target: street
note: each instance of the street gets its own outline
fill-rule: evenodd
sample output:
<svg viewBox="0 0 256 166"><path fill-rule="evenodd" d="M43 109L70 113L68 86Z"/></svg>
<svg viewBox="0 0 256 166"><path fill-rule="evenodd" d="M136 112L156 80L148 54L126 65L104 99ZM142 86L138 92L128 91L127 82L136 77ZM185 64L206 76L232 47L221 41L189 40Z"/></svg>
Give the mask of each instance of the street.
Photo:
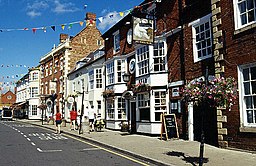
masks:
<svg viewBox="0 0 256 166"><path fill-rule="evenodd" d="M49 166L68 165L88 165L86 166L93 165L93 166L100 165L150 165L147 163L142 161L101 147L94 145L83 140L78 139L65 134L56 134L52 131L44 129L28 124L23 124L18 122L10 121L0 121L0 138L1 142L0 147L0 165L16 166L45 165Z"/></svg>

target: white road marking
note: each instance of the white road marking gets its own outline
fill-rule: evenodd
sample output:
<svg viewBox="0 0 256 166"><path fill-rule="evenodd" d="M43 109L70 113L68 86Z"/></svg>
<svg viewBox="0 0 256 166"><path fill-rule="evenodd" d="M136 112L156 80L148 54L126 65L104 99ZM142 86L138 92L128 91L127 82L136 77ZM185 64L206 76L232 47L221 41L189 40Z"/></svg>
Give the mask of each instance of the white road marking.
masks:
<svg viewBox="0 0 256 166"><path fill-rule="evenodd" d="M101 150L98 148L87 148L85 149L82 150L84 151L97 150Z"/></svg>
<svg viewBox="0 0 256 166"><path fill-rule="evenodd" d="M46 153L53 152L61 152L63 150L42 150L39 148L36 149L40 152Z"/></svg>
<svg viewBox="0 0 256 166"><path fill-rule="evenodd" d="M35 146L35 143L31 142L32 145Z"/></svg>
<svg viewBox="0 0 256 166"><path fill-rule="evenodd" d="M25 138L28 136L24 135Z"/></svg>
<svg viewBox="0 0 256 166"><path fill-rule="evenodd" d="M19 129L18 132L20 133Z"/></svg>
<svg viewBox="0 0 256 166"><path fill-rule="evenodd" d="M40 152L41 152L43 151L39 148L36 149Z"/></svg>
<svg viewBox="0 0 256 166"><path fill-rule="evenodd" d="M27 139L28 141L32 141L28 138Z"/></svg>

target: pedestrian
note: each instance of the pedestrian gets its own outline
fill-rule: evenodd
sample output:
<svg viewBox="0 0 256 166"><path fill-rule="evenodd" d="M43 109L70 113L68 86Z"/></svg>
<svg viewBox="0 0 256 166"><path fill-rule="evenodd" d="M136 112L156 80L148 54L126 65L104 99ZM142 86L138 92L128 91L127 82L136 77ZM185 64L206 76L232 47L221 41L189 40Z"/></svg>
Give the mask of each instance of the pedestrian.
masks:
<svg viewBox="0 0 256 166"><path fill-rule="evenodd" d="M94 106L92 104L91 109L90 108L88 113L89 121L90 131L94 131L94 122L96 115L96 114L94 110Z"/></svg>
<svg viewBox="0 0 256 166"><path fill-rule="evenodd" d="M57 112L55 116L56 130L56 134L60 134L61 132L60 128L62 121L61 113L60 113L58 109Z"/></svg>
<svg viewBox="0 0 256 166"><path fill-rule="evenodd" d="M80 120L82 119L80 119L82 115L81 116L81 112L82 111L78 110L77 118L76 122L77 120L77 129L79 130L81 123L80 125Z"/></svg>
<svg viewBox="0 0 256 166"><path fill-rule="evenodd" d="M77 113L75 109L73 108L70 112L70 118L71 121L70 124L71 122L70 127L71 130L75 130L76 129L76 125Z"/></svg>

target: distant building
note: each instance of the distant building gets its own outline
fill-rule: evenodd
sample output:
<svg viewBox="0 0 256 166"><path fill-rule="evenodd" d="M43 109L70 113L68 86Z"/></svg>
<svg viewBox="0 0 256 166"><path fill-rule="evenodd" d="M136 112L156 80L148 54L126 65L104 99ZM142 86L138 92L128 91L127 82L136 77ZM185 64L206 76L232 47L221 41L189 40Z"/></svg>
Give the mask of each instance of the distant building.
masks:
<svg viewBox="0 0 256 166"><path fill-rule="evenodd" d="M86 22L86 27L78 33L73 37L63 34L60 35L60 44L56 47L54 46L50 52L43 56L40 60L40 68L41 74L40 72L41 77L40 82L40 95L49 103L53 104L54 108L51 112L49 116L54 114L53 110L60 110L65 117L69 117L69 110L67 106L66 108L65 101L67 97L67 75L70 70L73 69L76 64L76 62L83 58L91 52L95 50L103 45L103 40L100 32L96 27L96 15L92 13L87 13L85 18ZM52 99L55 101L51 101L50 97L55 94L57 94L56 99Z"/></svg>

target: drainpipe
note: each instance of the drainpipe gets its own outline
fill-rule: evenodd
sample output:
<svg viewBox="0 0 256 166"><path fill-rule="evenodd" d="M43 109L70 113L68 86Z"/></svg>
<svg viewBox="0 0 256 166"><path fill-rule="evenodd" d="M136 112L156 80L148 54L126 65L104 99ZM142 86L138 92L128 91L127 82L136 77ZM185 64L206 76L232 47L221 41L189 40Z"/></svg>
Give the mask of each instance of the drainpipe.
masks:
<svg viewBox="0 0 256 166"><path fill-rule="evenodd" d="M183 13L183 9L182 0L180 0L178 1L179 15L179 24L181 27L180 36L179 40L180 38L180 66L181 78L180 78L184 83L185 85L185 60L184 43L184 26ZM185 126L187 126L187 115L185 107L185 102L183 101L181 101L181 109L183 110L182 113L182 134L183 138L187 139L187 130Z"/></svg>

